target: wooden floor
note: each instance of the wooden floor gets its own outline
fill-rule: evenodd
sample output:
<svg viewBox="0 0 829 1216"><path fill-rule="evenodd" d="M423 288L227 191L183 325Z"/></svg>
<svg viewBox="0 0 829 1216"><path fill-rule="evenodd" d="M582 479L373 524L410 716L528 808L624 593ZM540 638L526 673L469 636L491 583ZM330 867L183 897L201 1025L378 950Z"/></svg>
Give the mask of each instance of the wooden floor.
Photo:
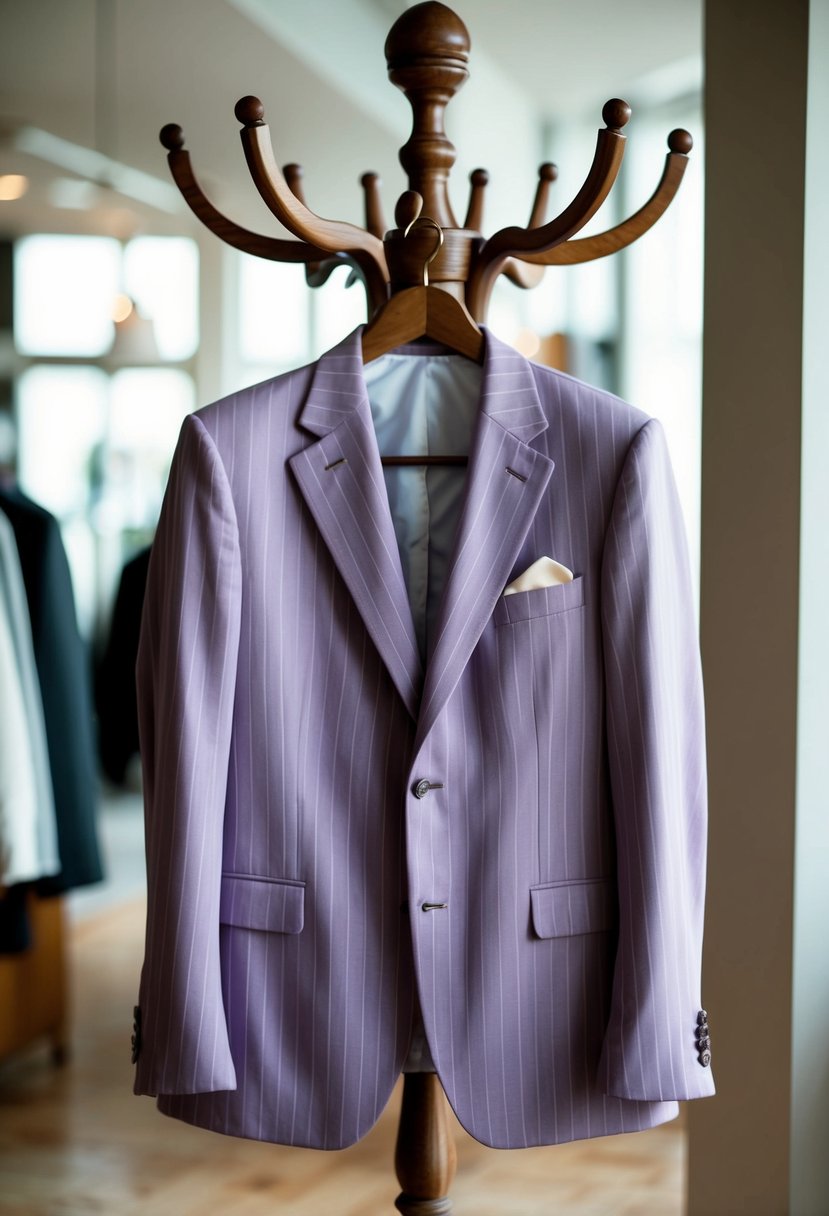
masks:
<svg viewBox="0 0 829 1216"><path fill-rule="evenodd" d="M400 1094L398 1088L380 1122L362 1142L342 1152L326 1153L239 1140L190 1127L158 1114L152 1099L133 1097L129 1045L143 934L143 905L140 900L100 914L73 929L71 965L74 1015L72 1060L62 1069L53 1068L46 1049L33 1050L0 1066L0 1214L10 1216L284 1216L393 1216L396 1188L392 1161ZM678 1216L682 1211L684 1137L679 1120L648 1132L547 1148L516 1151L494 1151L475 1142L457 1124L458 1172L453 1188L454 1216Z"/></svg>

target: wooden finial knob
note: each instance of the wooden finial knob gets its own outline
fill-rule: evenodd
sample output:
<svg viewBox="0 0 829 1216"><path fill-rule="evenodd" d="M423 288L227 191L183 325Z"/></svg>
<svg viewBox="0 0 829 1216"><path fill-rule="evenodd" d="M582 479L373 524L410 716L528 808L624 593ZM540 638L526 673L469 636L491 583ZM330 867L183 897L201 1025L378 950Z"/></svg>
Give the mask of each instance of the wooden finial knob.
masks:
<svg viewBox="0 0 829 1216"><path fill-rule="evenodd" d="M237 120L245 127L264 125L264 106L259 98L249 95L240 99L237 103L234 110Z"/></svg>
<svg viewBox="0 0 829 1216"><path fill-rule="evenodd" d="M177 124L172 123L164 125L159 134L159 138L162 145L169 151L177 151L182 149L184 145L184 134L182 128Z"/></svg>
<svg viewBox="0 0 829 1216"><path fill-rule="evenodd" d="M538 182L534 201L528 225L529 228L539 227L545 223L551 185L558 179L558 169L556 165L550 162L546 162L539 165L538 176Z"/></svg>
<svg viewBox="0 0 829 1216"><path fill-rule="evenodd" d="M386 227L382 209L381 188L382 182L380 176L375 172L365 172L359 180L364 193L365 219L365 226L368 231L382 240L384 236Z"/></svg>
<svg viewBox="0 0 829 1216"><path fill-rule="evenodd" d="M631 107L623 100L616 98L606 101L602 111L602 118L608 128L612 130L618 131L627 124L631 116Z"/></svg>
<svg viewBox="0 0 829 1216"><path fill-rule="evenodd" d="M416 191L408 190L401 195L395 207L395 221L398 228L404 231L420 215L423 204L422 196Z"/></svg>
<svg viewBox="0 0 829 1216"><path fill-rule="evenodd" d="M672 153L679 153L687 156L693 148L693 140L691 134L685 129L678 128L672 131L669 135L667 140L669 149Z"/></svg>
<svg viewBox="0 0 829 1216"><path fill-rule="evenodd" d="M294 163L283 165L282 173L291 191L299 201L306 205L302 183L303 179L303 170L301 165Z"/></svg>
<svg viewBox="0 0 829 1216"><path fill-rule="evenodd" d="M471 42L468 31L462 20L451 9L435 0L427 0L408 9L393 23L386 40L384 49L390 76L394 70L419 64L426 68L437 60L455 63L465 76Z"/></svg>
<svg viewBox="0 0 829 1216"><path fill-rule="evenodd" d="M390 81L404 92L413 109L413 126L410 138L400 150L399 159L407 174L409 187L422 195L426 213L443 227L456 227L447 191L447 179L457 154L444 129L444 110L468 77L469 35L463 22L452 10L435 0L428 0L404 11L391 28L384 46Z"/></svg>
<svg viewBox="0 0 829 1216"><path fill-rule="evenodd" d="M477 232L481 232L483 225L483 210L485 189L489 181L489 174L484 168L476 168L470 175L469 179L471 187L468 207L466 216L463 228Z"/></svg>

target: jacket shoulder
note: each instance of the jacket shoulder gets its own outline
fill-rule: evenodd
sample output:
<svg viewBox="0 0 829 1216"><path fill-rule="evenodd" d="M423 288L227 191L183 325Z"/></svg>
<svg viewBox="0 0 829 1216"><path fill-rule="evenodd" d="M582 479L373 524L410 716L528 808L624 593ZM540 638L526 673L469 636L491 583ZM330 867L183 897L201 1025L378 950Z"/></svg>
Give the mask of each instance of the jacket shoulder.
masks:
<svg viewBox="0 0 829 1216"><path fill-rule="evenodd" d="M575 426L581 431L588 429L611 441L613 446L626 451L635 435L652 419L652 415L608 391L589 384L559 370L533 363L531 365L541 403L550 426L558 422L566 427Z"/></svg>
<svg viewBox="0 0 829 1216"><path fill-rule="evenodd" d="M246 432L267 421L269 412L274 409L290 411L292 423L300 410L308 390L315 363L288 371L233 392L202 407L194 413L219 449L241 430Z"/></svg>

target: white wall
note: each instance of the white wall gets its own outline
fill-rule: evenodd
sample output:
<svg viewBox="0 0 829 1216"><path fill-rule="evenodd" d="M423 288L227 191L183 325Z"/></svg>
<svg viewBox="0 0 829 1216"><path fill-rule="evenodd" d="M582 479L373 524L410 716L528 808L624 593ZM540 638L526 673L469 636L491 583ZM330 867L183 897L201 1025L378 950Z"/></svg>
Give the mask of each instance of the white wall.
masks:
<svg viewBox="0 0 829 1216"><path fill-rule="evenodd" d="M827 879L827 613L829 609L826 465L827 436L825 170L822 131L826 110L827 3L711 0L706 11L706 209L701 636L706 695L710 806L709 869L703 999L710 1016L716 1097L689 1107L689 1216L826 1216L829 1200L829 883Z"/></svg>

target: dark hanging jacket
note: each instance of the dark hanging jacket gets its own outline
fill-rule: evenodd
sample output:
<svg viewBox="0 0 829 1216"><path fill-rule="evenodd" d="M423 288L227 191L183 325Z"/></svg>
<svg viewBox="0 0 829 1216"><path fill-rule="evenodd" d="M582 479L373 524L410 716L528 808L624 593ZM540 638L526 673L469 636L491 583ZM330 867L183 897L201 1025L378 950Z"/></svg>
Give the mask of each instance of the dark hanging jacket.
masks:
<svg viewBox="0 0 829 1216"><path fill-rule="evenodd" d="M61 870L56 876L39 880L36 885L41 894L54 894L98 881L103 877L96 823L97 775L95 755L91 685L86 648L78 629L70 572L57 520L14 487L0 486L0 509L6 514L14 530L31 620L34 651L43 704L51 774L54 791Z"/></svg>

